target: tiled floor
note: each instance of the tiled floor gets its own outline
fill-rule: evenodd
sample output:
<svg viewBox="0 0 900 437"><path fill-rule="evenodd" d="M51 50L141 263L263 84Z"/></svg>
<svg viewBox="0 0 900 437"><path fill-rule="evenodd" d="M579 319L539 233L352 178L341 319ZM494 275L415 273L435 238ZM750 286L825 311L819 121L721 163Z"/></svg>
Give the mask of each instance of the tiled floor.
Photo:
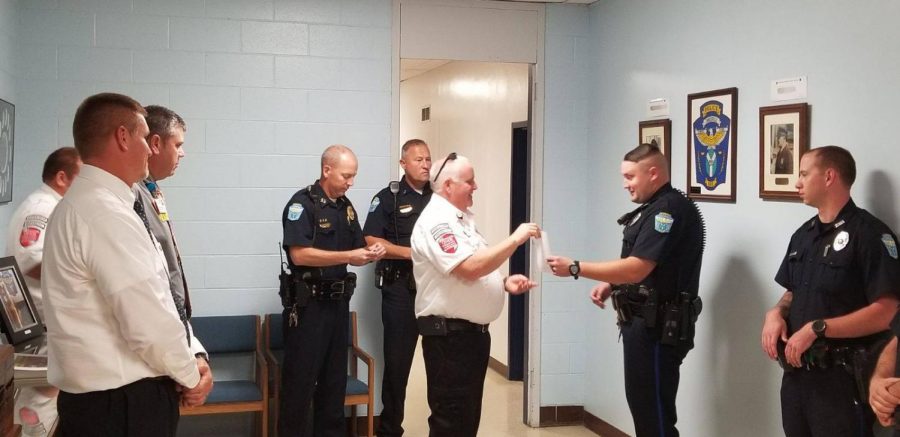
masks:
<svg viewBox="0 0 900 437"><path fill-rule="evenodd" d="M492 437L597 437L595 434L580 426L540 428L530 428L522 423L523 397L523 387L521 382L508 381L494 371L488 370L484 393L482 416L478 436ZM426 389L426 379L424 365L419 346L414 362L408 389L404 425L406 436L428 436L427 419L430 413L427 402Z"/></svg>

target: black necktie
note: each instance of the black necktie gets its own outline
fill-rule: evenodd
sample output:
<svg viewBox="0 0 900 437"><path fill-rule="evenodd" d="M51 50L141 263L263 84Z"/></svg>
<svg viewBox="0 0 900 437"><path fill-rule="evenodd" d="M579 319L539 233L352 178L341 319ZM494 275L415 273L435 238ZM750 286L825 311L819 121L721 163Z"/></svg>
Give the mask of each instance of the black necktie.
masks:
<svg viewBox="0 0 900 437"><path fill-rule="evenodd" d="M187 341L190 347L191 340L190 331L188 327L188 319L183 299L174 292L172 291L170 286L170 291L180 319L185 327ZM156 242L152 235L146 213L140 197L137 197L133 208L142 221L154 246L156 246Z"/></svg>

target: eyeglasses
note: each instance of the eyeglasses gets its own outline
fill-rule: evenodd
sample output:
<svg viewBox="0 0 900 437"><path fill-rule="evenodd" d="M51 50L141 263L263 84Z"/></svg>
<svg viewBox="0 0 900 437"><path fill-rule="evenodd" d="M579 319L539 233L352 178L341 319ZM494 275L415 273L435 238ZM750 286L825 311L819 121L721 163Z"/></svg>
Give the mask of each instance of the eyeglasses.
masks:
<svg viewBox="0 0 900 437"><path fill-rule="evenodd" d="M448 162L453 161L457 159L457 153L455 152L451 152L447 157L442 164L434 178L434 182L436 182L437 181L439 176L444 168Z"/></svg>

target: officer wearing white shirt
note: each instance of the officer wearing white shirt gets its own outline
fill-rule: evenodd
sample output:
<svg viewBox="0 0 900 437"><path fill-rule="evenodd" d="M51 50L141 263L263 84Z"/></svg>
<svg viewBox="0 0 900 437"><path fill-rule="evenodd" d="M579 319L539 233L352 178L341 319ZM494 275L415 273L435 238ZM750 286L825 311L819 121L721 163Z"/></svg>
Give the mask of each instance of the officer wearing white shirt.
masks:
<svg viewBox="0 0 900 437"><path fill-rule="evenodd" d="M520 294L537 285L521 274L503 278L498 270L517 248L531 237L539 237L540 229L535 223L524 223L511 235L495 246L489 246L477 231L471 211L472 195L477 188L473 167L465 157L452 153L447 158L434 164L437 171L431 184L434 194L415 224L411 238L413 269L418 291L415 308L420 330L428 384L428 401L432 413L429 418L430 436L475 436L479 427L484 381L490 350L488 324L499 316L504 302L504 291L514 294Z"/></svg>
<svg viewBox="0 0 900 437"><path fill-rule="evenodd" d="M81 163L77 150L71 147L62 147L51 153L44 162L41 186L26 197L10 219L7 235L6 256L14 256L20 268L25 275L25 281L39 314L43 319L43 310L41 286L41 268L44 240L48 218L79 172Z"/></svg>
<svg viewBox="0 0 900 437"><path fill-rule="evenodd" d="M40 318L44 319L41 285L41 270L44 241L48 221L51 214L78 174L82 163L77 150L71 147L62 147L51 153L44 162L41 186L24 199L11 218L7 235L6 256L15 256L17 263L25 275L25 282L31 295ZM22 387L16 399L14 419L15 423L27 425L31 429L42 429L49 431L56 419L56 400L58 389L51 387Z"/></svg>
<svg viewBox="0 0 900 437"><path fill-rule="evenodd" d="M48 381L62 390L58 402L60 433L66 436L175 436L181 399L177 386L186 394L210 389L211 381L201 377L196 360L188 346L185 330L170 294L166 262L158 244L134 209L135 198L131 186L147 176L147 162L150 152L146 139L149 132L141 105L127 96L105 93L88 97L76 111L73 127L75 145L85 163L81 172L50 218L46 238L43 273L49 352Z"/></svg>

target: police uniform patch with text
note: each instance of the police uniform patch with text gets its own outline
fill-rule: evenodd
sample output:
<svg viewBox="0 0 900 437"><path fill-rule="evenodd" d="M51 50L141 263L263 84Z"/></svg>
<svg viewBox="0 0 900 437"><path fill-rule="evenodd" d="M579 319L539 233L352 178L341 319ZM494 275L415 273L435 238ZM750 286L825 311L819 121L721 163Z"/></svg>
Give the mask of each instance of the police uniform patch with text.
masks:
<svg viewBox="0 0 900 437"><path fill-rule="evenodd" d="M320 218L319 221L318 226L322 229L329 229L333 226L327 218Z"/></svg>
<svg viewBox="0 0 900 437"><path fill-rule="evenodd" d="M458 243L448 223L441 223L432 228L430 232L442 251L449 254L455 253L458 247Z"/></svg>
<svg viewBox="0 0 900 437"><path fill-rule="evenodd" d="M40 238L41 232L47 228L48 218L41 215L30 215L25 218L23 225L23 228L20 234L20 238L19 242L22 247L28 247L36 243Z"/></svg>
<svg viewBox="0 0 900 437"><path fill-rule="evenodd" d="M413 211L413 206L408 204L404 205L401 205L399 208L399 212L403 214L407 214Z"/></svg>
<svg viewBox="0 0 900 437"><path fill-rule="evenodd" d="M376 197L374 197L371 203L368 211L371 213L375 211L380 204L380 198Z"/></svg>
<svg viewBox="0 0 900 437"><path fill-rule="evenodd" d="M891 257L898 260L898 252L897 245L893 237L889 234L882 234L881 240L888 252Z"/></svg>
<svg viewBox="0 0 900 437"><path fill-rule="evenodd" d="M663 212L659 212L655 217L655 224L654 226L656 231L662 233L669 233L674 222L673 218L670 214Z"/></svg>
<svg viewBox="0 0 900 437"><path fill-rule="evenodd" d="M299 219L303 211L303 206L299 203L293 203L288 209L288 214L287 219L291 221L295 221Z"/></svg>

